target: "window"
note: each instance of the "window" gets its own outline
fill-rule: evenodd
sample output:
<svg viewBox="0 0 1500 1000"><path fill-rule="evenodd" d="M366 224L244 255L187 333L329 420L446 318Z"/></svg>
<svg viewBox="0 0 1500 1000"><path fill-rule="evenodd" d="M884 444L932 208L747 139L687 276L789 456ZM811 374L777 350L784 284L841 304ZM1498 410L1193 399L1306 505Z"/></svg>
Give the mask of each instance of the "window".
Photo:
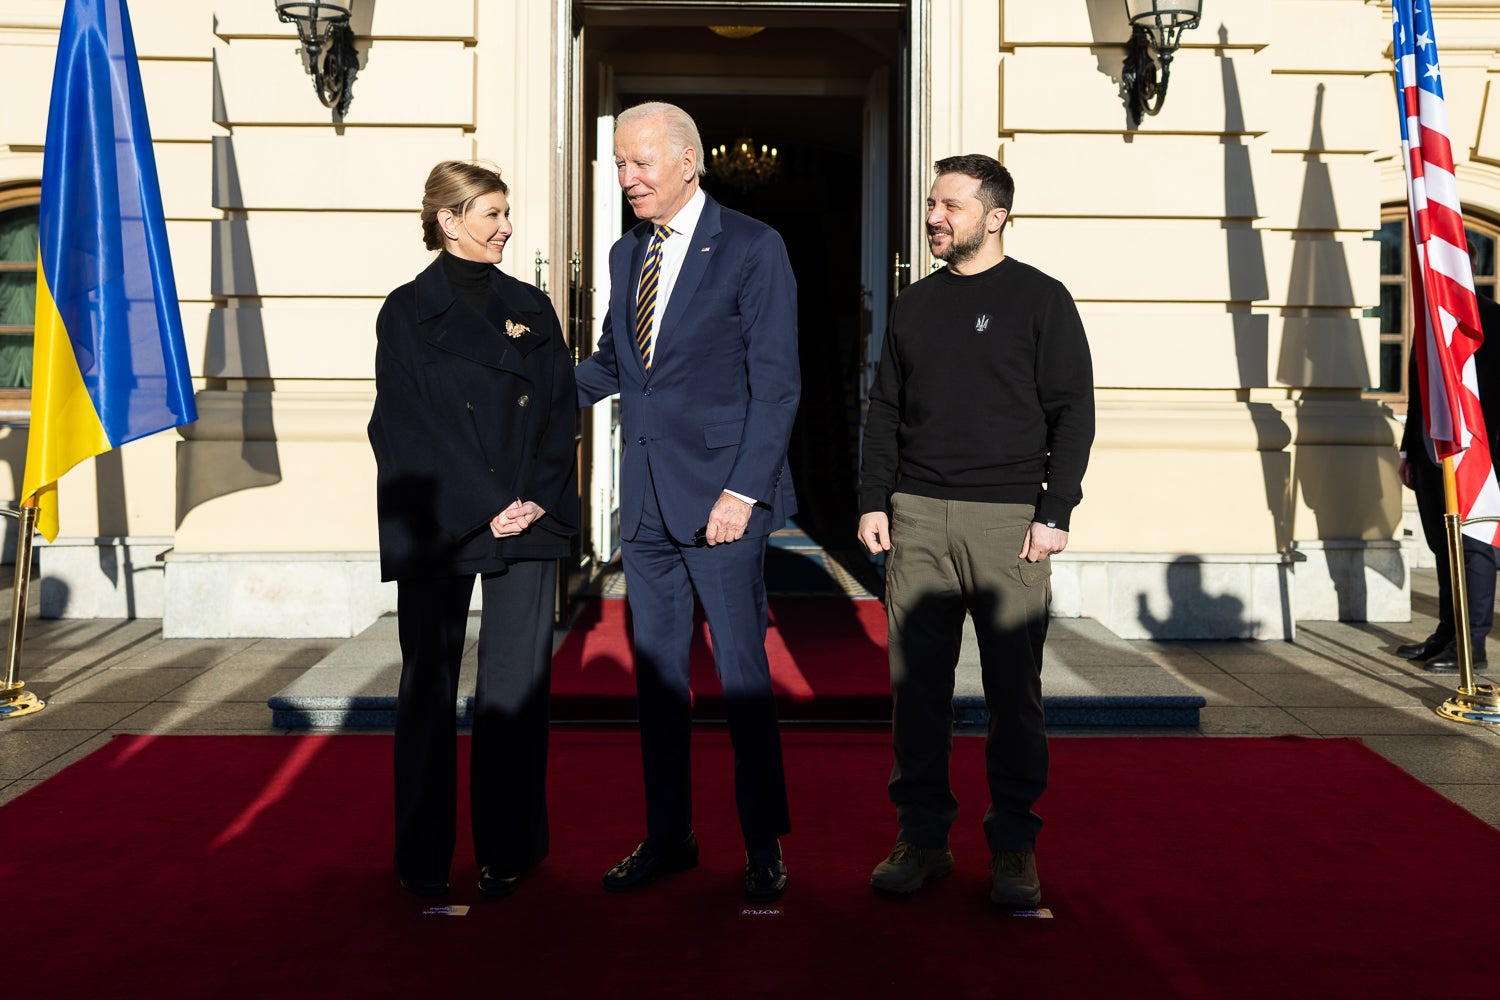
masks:
<svg viewBox="0 0 1500 1000"><path fill-rule="evenodd" d="M38 222L38 189L31 187L0 191L0 418L24 418L29 412L36 289Z"/></svg>
<svg viewBox="0 0 1500 1000"><path fill-rule="evenodd" d="M1380 304L1373 312L1380 320L1378 383L1368 390L1372 394L1403 406L1407 396L1406 380L1413 324L1407 287L1408 251L1406 206L1402 205L1386 209L1383 224L1373 237L1380 245ZM1497 295L1497 241L1500 237L1500 228L1466 212L1466 235L1476 291L1491 298Z"/></svg>

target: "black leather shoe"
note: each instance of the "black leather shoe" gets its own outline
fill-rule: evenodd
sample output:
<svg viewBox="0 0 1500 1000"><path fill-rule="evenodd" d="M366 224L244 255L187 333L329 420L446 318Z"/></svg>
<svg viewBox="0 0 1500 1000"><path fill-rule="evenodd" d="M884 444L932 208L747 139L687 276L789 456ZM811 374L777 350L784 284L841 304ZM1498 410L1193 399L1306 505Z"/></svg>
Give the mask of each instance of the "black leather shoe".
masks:
<svg viewBox="0 0 1500 1000"><path fill-rule="evenodd" d="M1419 642L1401 645L1397 646L1394 651L1397 656L1404 659L1414 661L1422 661L1430 659L1445 651L1450 644L1452 640L1441 640L1434 634Z"/></svg>
<svg viewBox="0 0 1500 1000"><path fill-rule="evenodd" d="M422 881L403 878L399 878L399 883L404 890L418 896L427 897L439 897L447 894L449 889L448 883L440 881Z"/></svg>
<svg viewBox="0 0 1500 1000"><path fill-rule="evenodd" d="M515 891L523 877L521 874L504 874L500 869L490 866L484 866L481 870L477 886L481 895L491 898L502 898L510 895Z"/></svg>
<svg viewBox="0 0 1500 1000"><path fill-rule="evenodd" d="M745 869L745 895L747 899L760 902L772 901L781 897L787 886L787 867L781 858L752 858L747 861Z"/></svg>
<svg viewBox="0 0 1500 1000"><path fill-rule="evenodd" d="M649 842L642 842L631 854L604 874L602 881L604 889L613 892L623 892L635 889L663 874L684 871L697 867L699 860L699 850L696 836L690 833L686 839L675 846L665 850L659 850L650 846Z"/></svg>
<svg viewBox="0 0 1500 1000"><path fill-rule="evenodd" d="M1439 655L1424 664L1423 670L1434 673L1457 673L1459 669L1456 648L1451 642ZM1487 656L1483 647L1473 650L1472 657L1472 667L1475 672L1482 672L1487 670Z"/></svg>

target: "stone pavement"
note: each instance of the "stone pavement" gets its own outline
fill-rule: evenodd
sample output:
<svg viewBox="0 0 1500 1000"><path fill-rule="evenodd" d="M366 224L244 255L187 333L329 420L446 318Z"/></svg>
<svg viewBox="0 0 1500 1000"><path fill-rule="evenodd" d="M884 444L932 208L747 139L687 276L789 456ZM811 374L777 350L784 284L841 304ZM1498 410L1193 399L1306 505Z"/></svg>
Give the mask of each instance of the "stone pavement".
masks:
<svg viewBox="0 0 1500 1000"><path fill-rule="evenodd" d="M1429 675L1387 652L1395 645L1428 635L1436 609L1434 572L1413 571L1413 621L1401 624L1300 622L1296 643L1239 641L1100 641L1092 623L1057 621L1048 656L1091 684L1107 689L1112 675L1147 669L1204 698L1198 729L1100 728L1058 730L1059 738L1114 732L1159 733L1184 738L1244 735L1357 736L1410 774L1500 828L1500 732L1443 721L1431 709L1452 693L1454 678ZM220 640L162 639L159 620L38 621L32 602L21 679L49 704L40 714L0 722L0 803L23 793L106 742L115 733L212 733L295 734L321 730L277 728L266 703L350 640L242 639ZM1500 671L1480 679L1500 683Z"/></svg>
<svg viewBox="0 0 1500 1000"><path fill-rule="evenodd" d="M1050 628L1043 680L1044 705L1049 726L1198 727L1206 699L1128 641L1115 636L1097 622L1085 619L1055 619ZM388 614L345 643L268 700L277 727L366 729L394 726L401 665L397 619ZM959 727L986 726L988 718L983 697L978 640L967 619L955 680L954 707ZM461 725L470 725L477 664L478 615L471 615L460 675L460 699L455 708ZM634 704L622 701L619 718L580 720L554 715L560 721L635 721ZM888 722L888 710L879 717L850 718L832 709L837 722ZM887 684L883 667L878 684Z"/></svg>

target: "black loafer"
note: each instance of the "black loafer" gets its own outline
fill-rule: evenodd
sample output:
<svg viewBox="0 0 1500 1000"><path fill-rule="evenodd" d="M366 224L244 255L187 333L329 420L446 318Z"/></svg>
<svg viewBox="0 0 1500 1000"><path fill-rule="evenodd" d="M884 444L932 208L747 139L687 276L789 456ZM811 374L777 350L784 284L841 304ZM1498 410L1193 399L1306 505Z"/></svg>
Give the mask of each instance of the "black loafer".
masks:
<svg viewBox="0 0 1500 1000"><path fill-rule="evenodd" d="M1451 640L1439 640L1436 635L1432 635L1419 642L1396 646L1394 651L1395 655L1406 660L1417 661L1422 661L1430 659L1445 651L1451 644Z"/></svg>
<svg viewBox="0 0 1500 1000"><path fill-rule="evenodd" d="M781 897L787 886L787 867L781 858L752 858L747 861L744 877L746 898L758 902L772 901Z"/></svg>
<svg viewBox="0 0 1500 1000"><path fill-rule="evenodd" d="M491 898L503 898L510 895L515 891L522 879L522 874L504 874L501 870L491 866L485 866L481 870L477 886L481 895Z"/></svg>
<svg viewBox="0 0 1500 1000"><path fill-rule="evenodd" d="M1447 674L1457 673L1459 669L1456 648L1453 644L1449 644L1440 655L1428 661L1423 667L1426 672ZM1472 656L1472 667L1475 672L1482 672L1487 670L1487 657L1484 649L1480 648L1473 651Z"/></svg>
<svg viewBox="0 0 1500 1000"><path fill-rule="evenodd" d="M403 878L397 878L402 889L415 895L425 897L439 897L447 894L449 890L448 882L441 881L426 881Z"/></svg>
<svg viewBox="0 0 1500 1000"><path fill-rule="evenodd" d="M699 850L696 836L690 833L687 838L671 848L660 850L654 848L647 842L642 842L631 854L604 874L602 882L605 890L613 892L623 892L633 890L664 874L689 870L696 867L699 862Z"/></svg>

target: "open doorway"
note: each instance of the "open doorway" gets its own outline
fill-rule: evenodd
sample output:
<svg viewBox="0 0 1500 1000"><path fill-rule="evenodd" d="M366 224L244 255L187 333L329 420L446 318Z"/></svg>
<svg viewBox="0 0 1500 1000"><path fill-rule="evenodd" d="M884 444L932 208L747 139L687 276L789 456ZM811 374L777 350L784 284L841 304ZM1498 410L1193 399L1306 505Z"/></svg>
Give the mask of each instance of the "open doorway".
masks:
<svg viewBox="0 0 1500 1000"><path fill-rule="evenodd" d="M861 100L850 98L763 97L752 100L680 95L677 102L699 122L706 146L729 145L744 137L776 144L777 172L766 184L740 189L710 175L704 179L705 190L722 204L766 223L783 237L798 284L798 317L802 396L788 458L799 501L798 526L826 546L853 533L860 401L858 371L861 356Z"/></svg>
<svg viewBox="0 0 1500 1000"><path fill-rule="evenodd" d="M643 6L623 16L618 7L584 9L578 71L583 85L578 136L583 164L595 173L595 183L582 185L585 220L605 214L614 232L623 232L637 221L606 192L613 171L608 128L597 127L620 109L642 101L665 99L693 115L707 148L746 139L777 148L777 172L764 183L739 187L709 175L703 187L715 200L768 224L783 237L798 284L802 399L788 457L800 507L794 525L827 549L850 548L854 538L860 419L892 289L892 257L905 249L909 196L904 179L905 97L899 92L905 46L904 19L899 10L855 16L831 3L828 10L803 7L763 19L776 22L747 37L723 37L708 26L745 17L702 10L687 24L681 12ZM585 284L596 289L608 279L598 240L585 261ZM587 473L596 481L584 494L597 505L608 492L598 480L610 472L601 459ZM618 540L600 536L591 542L599 561L608 560ZM591 519L606 536L610 519L596 508ZM591 434L601 441L606 430L595 424ZM589 317L596 332L602 315Z"/></svg>

